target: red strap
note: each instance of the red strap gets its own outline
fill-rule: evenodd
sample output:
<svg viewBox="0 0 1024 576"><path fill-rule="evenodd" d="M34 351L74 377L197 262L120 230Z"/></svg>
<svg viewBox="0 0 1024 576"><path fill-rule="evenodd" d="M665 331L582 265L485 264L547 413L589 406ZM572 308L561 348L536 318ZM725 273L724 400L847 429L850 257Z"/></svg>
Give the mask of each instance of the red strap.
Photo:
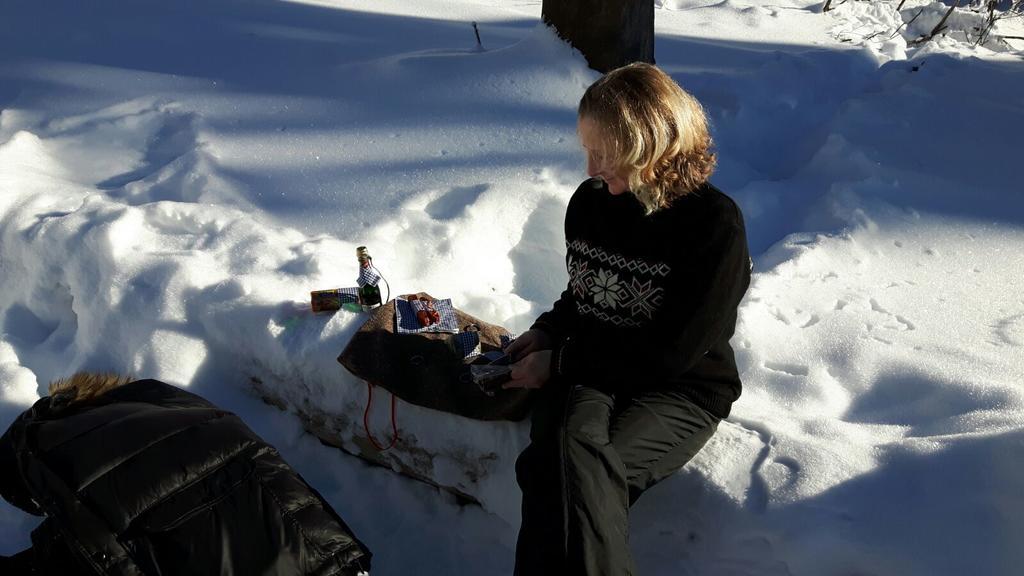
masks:
<svg viewBox="0 0 1024 576"><path fill-rule="evenodd" d="M395 446L399 438L395 416L396 404L396 400L393 393L391 397L391 424L393 433L393 437L390 443L387 447L382 447L374 438L369 428L369 414L373 398L373 384L367 381L368 391L368 399L366 408L364 412L364 428L368 438L373 445L380 451L385 451Z"/></svg>

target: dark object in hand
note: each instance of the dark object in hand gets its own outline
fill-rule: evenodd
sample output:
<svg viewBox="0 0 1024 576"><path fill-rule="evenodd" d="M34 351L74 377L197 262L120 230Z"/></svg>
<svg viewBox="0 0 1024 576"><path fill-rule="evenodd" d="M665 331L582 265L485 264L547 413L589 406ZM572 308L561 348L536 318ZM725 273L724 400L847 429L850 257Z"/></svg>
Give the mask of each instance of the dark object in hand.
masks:
<svg viewBox="0 0 1024 576"><path fill-rule="evenodd" d="M472 363L470 367L471 378L486 395L493 396L497 391L502 389L502 384L511 379L511 366L512 360L510 356L494 351L479 356L477 360Z"/></svg>
<svg viewBox="0 0 1024 576"><path fill-rule="evenodd" d="M485 364L487 365L471 365L470 368L472 380L483 392L489 396L493 396L496 392L502 389L502 385L511 379L511 366L507 365Z"/></svg>

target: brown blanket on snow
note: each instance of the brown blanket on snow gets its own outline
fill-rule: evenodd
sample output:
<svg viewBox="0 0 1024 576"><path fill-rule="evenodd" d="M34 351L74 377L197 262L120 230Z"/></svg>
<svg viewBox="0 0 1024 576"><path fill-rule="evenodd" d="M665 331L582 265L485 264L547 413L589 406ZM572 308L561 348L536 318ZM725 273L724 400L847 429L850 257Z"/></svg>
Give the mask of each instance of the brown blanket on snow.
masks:
<svg viewBox="0 0 1024 576"><path fill-rule="evenodd" d="M500 390L492 397L485 394L468 377L469 370L460 355L454 352L447 342L451 333L422 333L414 334L396 333L394 300L371 311L369 318L354 336L337 360L357 377L384 388L406 401L421 406L481 420L522 420L529 411L530 393L525 390ZM502 335L508 336L508 331L455 309L460 332L472 325L478 327L482 352L500 350ZM420 297L431 297L421 292Z"/></svg>

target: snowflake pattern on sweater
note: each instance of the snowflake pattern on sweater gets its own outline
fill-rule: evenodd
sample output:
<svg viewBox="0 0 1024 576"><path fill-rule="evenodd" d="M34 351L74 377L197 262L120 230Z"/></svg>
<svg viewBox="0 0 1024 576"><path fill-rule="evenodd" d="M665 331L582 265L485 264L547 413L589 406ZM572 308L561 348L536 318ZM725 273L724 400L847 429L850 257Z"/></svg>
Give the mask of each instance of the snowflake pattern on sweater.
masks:
<svg viewBox="0 0 1024 576"><path fill-rule="evenodd" d="M577 312L582 315L589 315L617 326L640 327L651 321L655 312L662 304L665 289L664 284L671 271L671 266L662 262L653 262L637 258L628 258L592 245L580 238L567 243L567 258L570 286L577 305Z"/></svg>

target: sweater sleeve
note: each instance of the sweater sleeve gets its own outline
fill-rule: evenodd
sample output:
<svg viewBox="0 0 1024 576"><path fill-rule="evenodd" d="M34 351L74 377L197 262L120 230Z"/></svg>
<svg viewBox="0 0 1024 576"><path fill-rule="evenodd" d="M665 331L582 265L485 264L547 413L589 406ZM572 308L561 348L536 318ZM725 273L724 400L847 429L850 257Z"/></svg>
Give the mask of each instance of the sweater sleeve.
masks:
<svg viewBox="0 0 1024 576"><path fill-rule="evenodd" d="M686 277L675 278L666 294L665 303L649 326L639 330L596 333L592 332L576 333L561 341L554 351L552 362L552 374L595 382L636 379L664 379L683 374L690 370L713 345L734 330L736 310L749 284L750 278L750 261L742 218L736 211L735 215L713 228L703 246L694 247L695 256L688 261Z"/></svg>
<svg viewBox="0 0 1024 576"><path fill-rule="evenodd" d="M576 306L571 292L567 289L563 291L560 297L554 304L552 309L540 315L530 329L538 329L548 334L554 342L559 342L564 339L566 334L570 332L573 323L572 318L576 313Z"/></svg>
<svg viewBox="0 0 1024 576"><path fill-rule="evenodd" d="M577 312L577 306L571 290L566 288L550 310L540 315L530 328L545 331L555 343L562 340L573 331ZM584 209L585 200L583 195L603 185L600 181L590 179L582 182L571 198L567 207L564 225L564 233L566 238L572 238L576 233L578 222L581 218L580 214Z"/></svg>

